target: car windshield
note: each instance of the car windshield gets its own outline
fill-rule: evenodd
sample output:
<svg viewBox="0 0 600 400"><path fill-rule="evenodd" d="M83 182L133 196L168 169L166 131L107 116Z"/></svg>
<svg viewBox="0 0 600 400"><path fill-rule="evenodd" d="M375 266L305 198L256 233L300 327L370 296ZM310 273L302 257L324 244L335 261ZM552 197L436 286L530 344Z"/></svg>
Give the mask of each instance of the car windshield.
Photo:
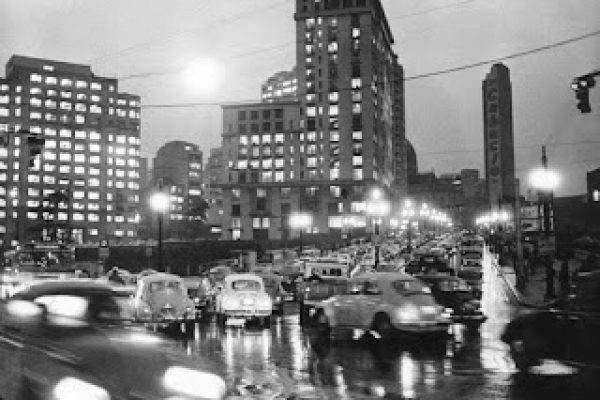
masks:
<svg viewBox="0 0 600 400"><path fill-rule="evenodd" d="M180 282L176 281L157 281L155 282L151 282L149 285L149 291L152 292L157 292L167 290L181 290L181 287Z"/></svg>
<svg viewBox="0 0 600 400"><path fill-rule="evenodd" d="M391 285L397 293L404 295L410 294L429 293L431 292L429 288L416 280L395 280Z"/></svg>
<svg viewBox="0 0 600 400"><path fill-rule="evenodd" d="M49 325L64 326L81 326L97 324L118 323L126 320L130 317L123 299L115 295L99 294L81 295L59 294L49 294L37 297L33 302L43 305L47 312L47 320Z"/></svg>
<svg viewBox="0 0 600 400"><path fill-rule="evenodd" d="M237 280L232 282L231 286L233 290L240 291L260 291L261 287L261 286L259 282L255 280Z"/></svg>

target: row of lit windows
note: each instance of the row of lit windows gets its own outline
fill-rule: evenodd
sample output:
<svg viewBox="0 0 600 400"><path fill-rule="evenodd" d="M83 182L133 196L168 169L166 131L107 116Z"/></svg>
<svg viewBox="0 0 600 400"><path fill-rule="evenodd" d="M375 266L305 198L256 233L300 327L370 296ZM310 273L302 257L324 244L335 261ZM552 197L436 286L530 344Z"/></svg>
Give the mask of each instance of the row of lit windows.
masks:
<svg viewBox="0 0 600 400"><path fill-rule="evenodd" d="M85 101L90 100L97 103L102 101L102 97L96 94L88 95L87 93L77 92L75 93L69 90L62 90L59 92L54 89L47 89L45 92L46 97L57 97L59 96L64 99L71 99L75 98L78 101ZM140 102L136 100L128 100L120 98L116 100L116 104L119 106L140 107ZM39 87L30 87L29 93L32 95L43 95L43 90ZM0 96L0 104L10 104L10 96L8 94ZM47 99L45 103L47 107L56 107L57 100ZM18 95L14 97L14 104L21 104L21 95ZM34 97L35 100L33 104L30 98L30 105L39 106L41 104L36 101L40 99ZM107 102L111 105L115 103L115 98L113 97L109 97ZM47 104L51 104L54 103L54 106Z"/></svg>
<svg viewBox="0 0 600 400"><path fill-rule="evenodd" d="M47 136L59 136L62 138L71 138L87 140L98 141L101 139L101 133L96 131L74 130L63 128L59 130L55 128L47 127L42 130L42 127L36 125L29 127L29 132L35 134L43 134ZM108 142L114 142L121 144L140 145L141 141L139 137L133 136L119 135L108 133ZM10 128L9 124L0 124L0 132L9 132ZM17 147L20 142L20 138L16 135L14 138L14 143ZM20 129L20 125L16 125L14 130L18 131Z"/></svg>
<svg viewBox="0 0 600 400"><path fill-rule="evenodd" d="M87 229L89 237L90 236L98 236L99 234L99 230L95 228ZM125 231L118 229L113 231L114 236L118 237L122 237L125 235ZM136 236L136 232L131 230L130 230L126 232L128 237L134 237ZM6 233L7 229L5 225L0 225L0 233ZM0 218L5 218L1 216L0 214ZM33 219L38 219L36 218L30 218Z"/></svg>
<svg viewBox="0 0 600 400"><path fill-rule="evenodd" d="M59 121L62 123L68 123L72 120L68 115L62 115L58 116L57 114L49 112L43 113L39 111L30 111L29 116L30 120L40 120L44 119L47 121L54 122ZM117 117L123 118L140 119L140 113L131 109L128 114L126 110L117 109ZM78 124L86 124L86 119L85 115L77 114L74 119L74 122ZM0 117L10 117L10 111L8 108L0 107ZM90 106L90 113L100 114L102 111L101 107L97 106ZM14 111L14 117L21 117L22 113L20 108L16 108ZM109 107L109 115L114 115L114 109ZM80 112L83 110L77 110Z"/></svg>
<svg viewBox="0 0 600 400"><path fill-rule="evenodd" d="M106 185L107 188L138 190L140 189L140 184L136 181L130 181L114 180L108 179ZM27 180L28 184L37 184L42 183L52 185L56 184L57 182L61 183L61 179L53 175L44 175L41 177L38 175L28 175ZM87 185L91 187L100 187L99 179L91 178L87 180L88 184ZM0 182L7 182L8 177L6 173L0 173ZM19 174L14 174L12 182L19 182ZM75 173L79 174L78 169L80 167L75 167ZM60 166L65 168L65 174L69 166ZM68 180L61 184L70 184ZM87 198L93 199L91 196ZM92 170L88 171L92 173ZM85 184L81 186L85 186Z"/></svg>
<svg viewBox="0 0 600 400"><path fill-rule="evenodd" d="M99 82L90 82L82 80L76 80L75 83L72 79L66 78L60 78L60 85L64 87L70 87L74 85L77 88L81 89L85 89L89 87L92 90L102 90L102 84ZM43 82L48 85L59 85L59 79L55 76L44 76L38 73L31 73L30 76L30 81L33 82L41 83ZM109 85L109 91L115 91L115 86L113 85Z"/></svg>

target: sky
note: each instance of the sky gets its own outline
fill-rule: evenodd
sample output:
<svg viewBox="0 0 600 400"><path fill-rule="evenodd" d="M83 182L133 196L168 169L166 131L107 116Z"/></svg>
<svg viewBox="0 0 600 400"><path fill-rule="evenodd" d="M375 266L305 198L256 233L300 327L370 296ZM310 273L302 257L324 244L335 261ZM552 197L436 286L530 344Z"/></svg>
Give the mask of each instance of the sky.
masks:
<svg viewBox="0 0 600 400"><path fill-rule="evenodd" d="M152 158L161 145L170 140L184 140L198 144L207 158L209 149L221 145L221 108L213 103L259 100L261 83L275 72L292 68L295 63L295 0L0 0L0 63L4 64L15 54L91 65L94 74L120 78L119 89L142 96L142 156ZM483 168L483 135L481 83L494 60L600 31L600 0L381 0L395 38L395 50L408 78L405 84L406 110L406 135L416 148L420 172L450 173L465 168ZM549 165L561 175L558 196L585 193L585 172L600 167L600 83L590 92L591 114L580 114L570 83L574 77L600 69L600 39L599 35L502 61L511 69L516 169L526 191L529 171L541 164L541 145L548 146ZM188 64L198 59L210 59L218 63L220 77L216 91L209 92L191 88L183 72ZM417 78L421 75L490 60L487 64L454 72ZM154 108L150 105L210 103L199 107Z"/></svg>

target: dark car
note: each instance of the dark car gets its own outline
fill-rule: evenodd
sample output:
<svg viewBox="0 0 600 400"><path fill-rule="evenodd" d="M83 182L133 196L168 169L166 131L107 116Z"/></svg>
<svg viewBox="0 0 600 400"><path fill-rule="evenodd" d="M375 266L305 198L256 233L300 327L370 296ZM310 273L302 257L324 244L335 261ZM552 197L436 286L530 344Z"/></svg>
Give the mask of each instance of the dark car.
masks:
<svg viewBox="0 0 600 400"><path fill-rule="evenodd" d="M488 319L481 310L481 304L466 281L457 277L441 275L417 275L418 278L430 287L435 300L441 305L452 310L451 313L452 320L457 323L463 323L470 329L475 329Z"/></svg>
<svg viewBox="0 0 600 400"><path fill-rule="evenodd" d="M415 274L442 273L453 275L455 270L450 265L447 259L438 255L430 254L422 255L415 259L409 262L405 268L405 272L415 275Z"/></svg>
<svg viewBox="0 0 600 400"><path fill-rule="evenodd" d="M91 281L48 281L34 284L0 305L0 397L4 400L29 399L152 399L176 398L195 399L223 399L226 389L224 381L215 374L189 367L169 359L160 351L162 338L142 332L128 329L122 320L118 301L110 287Z"/></svg>
<svg viewBox="0 0 600 400"><path fill-rule="evenodd" d="M548 359L575 365L580 368L589 367L593 369L600 369L600 271L582 274L576 279L574 292L568 299L560 300L551 306L543 309L535 309L522 313L509 323L501 337L504 342L510 345L511 354L516 365L522 372L527 372L529 367L537 365L544 359Z"/></svg>
<svg viewBox="0 0 600 400"><path fill-rule="evenodd" d="M305 280L302 285L302 289L299 294L300 316L300 324L303 325L310 323L317 305L322 301L339 294L346 293L348 282L348 278L342 277L321 277L315 275Z"/></svg>

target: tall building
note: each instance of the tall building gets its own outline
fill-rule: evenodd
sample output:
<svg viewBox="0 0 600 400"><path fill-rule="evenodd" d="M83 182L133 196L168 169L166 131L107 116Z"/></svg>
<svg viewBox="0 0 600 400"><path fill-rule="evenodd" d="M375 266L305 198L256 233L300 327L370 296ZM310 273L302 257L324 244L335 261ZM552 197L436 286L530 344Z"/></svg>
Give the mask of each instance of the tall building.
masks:
<svg viewBox="0 0 600 400"><path fill-rule="evenodd" d="M119 92L117 79L95 76L89 66L21 56L12 56L6 66L6 78L0 80L0 132L3 138L0 144L0 231L5 245L32 240L87 242L106 240L117 242L136 239L139 219L140 185L140 98L135 95ZM41 139L43 147L38 149L42 153L33 159L30 144Z"/></svg>
<svg viewBox="0 0 600 400"><path fill-rule="evenodd" d="M261 88L261 98L263 102L282 102L295 101L297 98L297 93L298 89L297 68L295 67L290 71L281 71L268 78Z"/></svg>
<svg viewBox="0 0 600 400"><path fill-rule="evenodd" d="M490 205L494 208L501 208L503 203L512 203L515 198L515 172L513 126L512 103L512 94L509 68L500 63L493 65L482 84L483 102L485 169L485 174L487 185L487 193Z"/></svg>
<svg viewBox="0 0 600 400"><path fill-rule="evenodd" d="M210 154L207 161L203 180L204 188L209 205L207 216L207 221L211 228L211 233L220 237L222 232L221 223L221 218L223 211L222 189L217 186L223 182L223 176L226 171L226 164L224 159L222 146L210 149Z"/></svg>
<svg viewBox="0 0 600 400"><path fill-rule="evenodd" d="M380 1L315 1L297 0L296 9L298 101L231 105L223 107L223 153L228 163L221 184L223 200L223 239L293 239L300 234L290 226L288 216L296 211L309 212L313 217L313 225L306 230L314 234L326 234L336 237L345 229L346 216L352 215L358 228L366 227L365 204L371 186L385 187L390 196L404 195L406 188L406 163L404 136L403 72L392 49L393 38Z"/></svg>
<svg viewBox="0 0 600 400"><path fill-rule="evenodd" d="M168 219L165 229L169 237L182 238L193 238L195 235L190 222L201 223L205 217L202 183L203 173L203 153L196 144L180 141L172 141L165 144L158 150L153 162L153 183L155 187L160 187L170 195L170 207Z"/></svg>

